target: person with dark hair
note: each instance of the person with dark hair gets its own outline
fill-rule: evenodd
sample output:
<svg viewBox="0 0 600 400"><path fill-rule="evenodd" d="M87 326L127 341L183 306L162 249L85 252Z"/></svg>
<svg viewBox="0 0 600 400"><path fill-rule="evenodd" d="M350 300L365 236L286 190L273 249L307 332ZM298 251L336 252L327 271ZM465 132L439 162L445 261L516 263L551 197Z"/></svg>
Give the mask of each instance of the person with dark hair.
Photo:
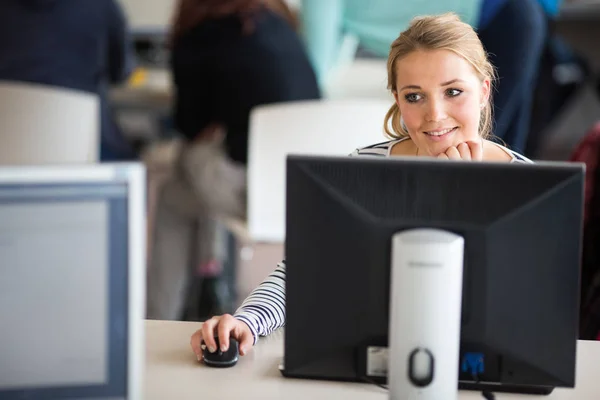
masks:
<svg viewBox="0 0 600 400"><path fill-rule="evenodd" d="M202 319L202 314L185 300L196 302L195 288L189 284L193 281L213 282L213 308L207 314L230 307L223 288L222 266L226 256L216 218L220 216L245 218L245 166L247 159L249 116L252 109L258 105L321 98L315 74L301 41L294 29L291 13L282 1L252 0L180 0L174 15L170 41L171 51L171 65L176 93L174 112L175 128L187 139L177 162L176 175L163 186L159 195L148 280L147 318L166 319L179 319L187 308L188 319Z"/></svg>
<svg viewBox="0 0 600 400"><path fill-rule="evenodd" d="M2 0L0 4L0 80L28 82L84 91L97 94L100 100L100 161L133 160L137 155L116 124L111 113L108 97L109 85L125 82L133 69L133 50L124 13L116 0Z"/></svg>

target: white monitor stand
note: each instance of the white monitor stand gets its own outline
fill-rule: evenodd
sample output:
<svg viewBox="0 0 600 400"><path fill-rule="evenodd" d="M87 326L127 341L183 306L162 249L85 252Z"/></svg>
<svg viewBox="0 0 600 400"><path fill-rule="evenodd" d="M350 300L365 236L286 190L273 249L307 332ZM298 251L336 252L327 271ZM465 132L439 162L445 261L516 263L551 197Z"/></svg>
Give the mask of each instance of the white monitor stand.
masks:
<svg viewBox="0 0 600 400"><path fill-rule="evenodd" d="M458 395L458 377L464 244L463 237L446 231L433 229L415 229L399 232L392 237L389 341L390 345L388 379L391 400L456 400Z"/></svg>

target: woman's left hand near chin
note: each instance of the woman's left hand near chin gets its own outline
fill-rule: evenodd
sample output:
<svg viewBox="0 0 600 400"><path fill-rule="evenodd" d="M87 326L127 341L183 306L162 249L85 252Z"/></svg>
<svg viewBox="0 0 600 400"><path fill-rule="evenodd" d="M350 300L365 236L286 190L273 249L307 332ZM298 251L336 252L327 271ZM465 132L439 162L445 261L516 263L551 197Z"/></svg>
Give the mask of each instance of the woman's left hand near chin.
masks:
<svg viewBox="0 0 600 400"><path fill-rule="evenodd" d="M482 142L478 141L467 141L454 146L449 147L445 152L439 154L436 158L442 159L455 160L482 161L483 155Z"/></svg>

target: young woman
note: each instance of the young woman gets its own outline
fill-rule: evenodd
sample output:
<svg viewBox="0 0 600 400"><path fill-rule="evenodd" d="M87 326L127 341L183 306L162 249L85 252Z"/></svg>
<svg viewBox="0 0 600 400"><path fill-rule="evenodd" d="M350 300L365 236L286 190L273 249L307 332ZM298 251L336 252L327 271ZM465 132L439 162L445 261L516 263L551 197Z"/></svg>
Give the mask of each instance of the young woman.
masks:
<svg viewBox="0 0 600 400"><path fill-rule="evenodd" d="M523 156L489 140L492 133L492 103L491 94L495 72L477 35L469 25L462 22L454 13L417 18L410 25L392 44L388 61L388 86L396 99L385 118L384 127L391 140L356 150L352 155L437 157L441 159L506 162L532 162ZM214 334L217 333L223 350L228 348L230 337L235 337L240 342L240 354L245 355L256 342L259 336L267 335L285 324L285 262L281 262L272 274L252 292L233 316L227 315L216 316L207 321L191 338L191 346L197 356L201 356L202 339L211 352L216 351Z"/></svg>

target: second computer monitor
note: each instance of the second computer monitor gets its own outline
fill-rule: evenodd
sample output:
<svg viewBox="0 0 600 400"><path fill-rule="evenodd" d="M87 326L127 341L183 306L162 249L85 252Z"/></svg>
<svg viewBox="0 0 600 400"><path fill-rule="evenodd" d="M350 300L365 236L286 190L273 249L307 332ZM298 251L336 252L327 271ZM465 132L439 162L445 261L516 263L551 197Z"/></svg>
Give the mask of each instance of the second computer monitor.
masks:
<svg viewBox="0 0 600 400"><path fill-rule="evenodd" d="M387 345L389 304L391 236L398 232L412 228L437 228L460 234L465 240L462 308L461 357L478 354L485 358L485 369L480 378L494 386L517 391L547 392L556 386L574 386L578 316L584 170L580 164L526 164L455 162L406 158L289 156L287 164L286 266L287 270L286 301L285 376L347 380L385 380L385 364L381 357ZM464 385L470 385L471 375L461 375Z"/></svg>
<svg viewBox="0 0 600 400"><path fill-rule="evenodd" d="M91 399L138 400L142 398L144 344L146 201L145 169L141 164L115 164L15 167L0 167L0 399Z"/></svg>

